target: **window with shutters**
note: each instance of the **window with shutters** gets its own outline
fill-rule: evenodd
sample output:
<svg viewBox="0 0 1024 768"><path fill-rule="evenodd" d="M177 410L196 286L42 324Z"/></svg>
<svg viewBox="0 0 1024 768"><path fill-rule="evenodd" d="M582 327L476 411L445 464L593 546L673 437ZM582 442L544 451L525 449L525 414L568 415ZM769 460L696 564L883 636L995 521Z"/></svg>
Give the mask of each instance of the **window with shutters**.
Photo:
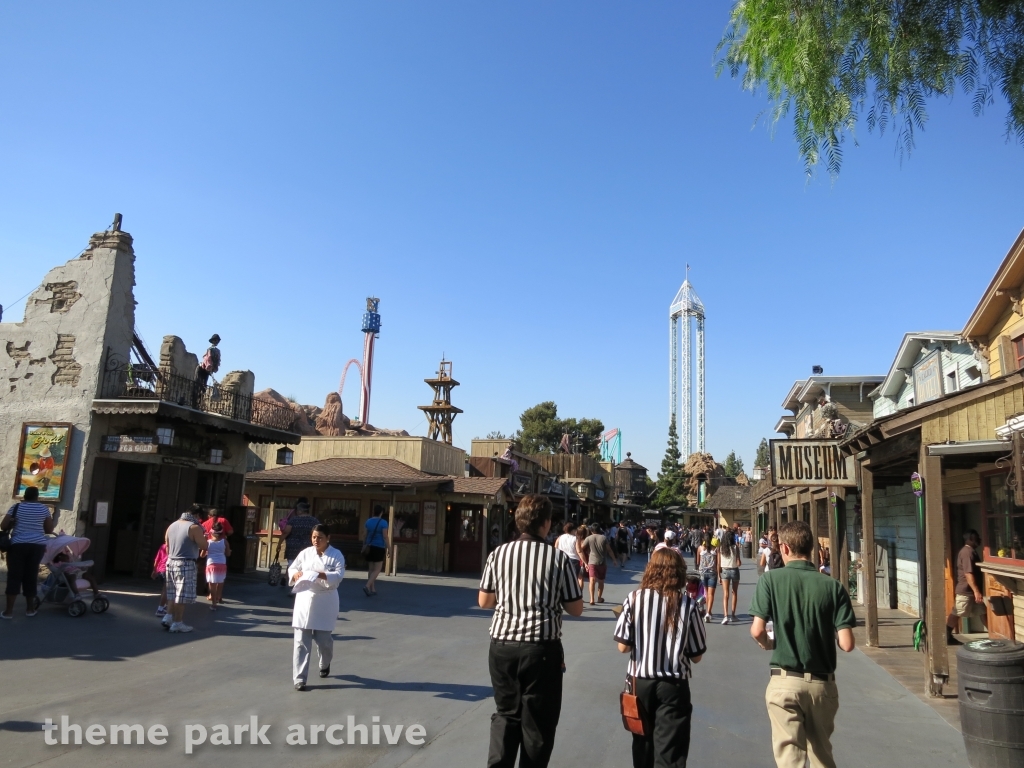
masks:
<svg viewBox="0 0 1024 768"><path fill-rule="evenodd" d="M1014 370L1019 370L1024 367L1024 334L1021 335L1012 340L1012 359L1015 364Z"/></svg>
<svg viewBox="0 0 1024 768"><path fill-rule="evenodd" d="M1001 335L997 340L999 356L999 361L1002 375L1007 375L1014 372L1019 369L1017 346L1007 335Z"/></svg>

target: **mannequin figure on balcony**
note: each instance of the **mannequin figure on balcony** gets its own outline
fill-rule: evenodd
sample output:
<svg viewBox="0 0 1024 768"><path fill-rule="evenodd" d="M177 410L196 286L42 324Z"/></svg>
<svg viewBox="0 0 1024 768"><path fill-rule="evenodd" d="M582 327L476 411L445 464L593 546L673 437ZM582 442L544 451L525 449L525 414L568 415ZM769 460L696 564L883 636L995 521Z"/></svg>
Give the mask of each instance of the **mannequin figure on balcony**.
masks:
<svg viewBox="0 0 1024 768"><path fill-rule="evenodd" d="M195 372L192 407L197 409L201 407L204 395L208 387L208 381L210 376L219 370L221 358L221 354L218 345L221 339L218 334L214 334L209 340L210 344Z"/></svg>

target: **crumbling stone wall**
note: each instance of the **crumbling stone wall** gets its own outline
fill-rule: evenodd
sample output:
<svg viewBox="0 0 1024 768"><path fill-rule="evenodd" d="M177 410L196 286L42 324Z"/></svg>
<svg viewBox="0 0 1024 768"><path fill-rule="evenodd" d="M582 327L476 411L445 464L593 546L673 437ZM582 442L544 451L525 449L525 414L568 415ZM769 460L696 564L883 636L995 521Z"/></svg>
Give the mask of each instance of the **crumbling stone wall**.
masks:
<svg viewBox="0 0 1024 768"><path fill-rule="evenodd" d="M73 357L76 336L69 334L58 334L56 347L49 358L57 368L51 376L51 382L55 385L61 385L75 387L79 383L82 367Z"/></svg>
<svg viewBox="0 0 1024 768"><path fill-rule="evenodd" d="M67 313L72 307L83 295L77 292L78 282L71 279L71 281L48 283L44 286L45 290L52 293L51 297L44 299L35 299L34 304L45 304L49 305L51 313Z"/></svg>
<svg viewBox="0 0 1024 768"><path fill-rule="evenodd" d="M188 352L184 342L181 338L173 335L164 336L161 346L159 361L160 371L185 377L190 379L194 378L196 369L199 363L199 359L196 354Z"/></svg>
<svg viewBox="0 0 1024 768"><path fill-rule="evenodd" d="M73 430L63 481L63 494L56 506L60 513L59 526L69 531L75 531L81 500L87 496L92 461L86 462L86 446L101 439L102 424L94 430L96 419L92 413L92 401L99 396L103 370L108 354L128 358L134 326L134 253L130 234L110 231L93 234L85 253L51 270L26 301L23 321L0 323L0 495L0 502L6 508L15 486L22 425L27 422L71 423Z"/></svg>

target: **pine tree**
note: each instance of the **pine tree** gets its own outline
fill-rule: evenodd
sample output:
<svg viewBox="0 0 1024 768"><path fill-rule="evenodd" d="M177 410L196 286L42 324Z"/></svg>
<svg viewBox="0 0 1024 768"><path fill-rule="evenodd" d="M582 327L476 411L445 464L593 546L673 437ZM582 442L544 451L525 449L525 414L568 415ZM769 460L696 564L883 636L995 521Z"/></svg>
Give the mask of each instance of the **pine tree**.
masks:
<svg viewBox="0 0 1024 768"><path fill-rule="evenodd" d="M769 445L766 438L762 438L758 446L755 459L754 466L761 468L768 467L770 463L770 458Z"/></svg>
<svg viewBox="0 0 1024 768"><path fill-rule="evenodd" d="M737 456L733 449L727 456L723 464L723 470L726 477L735 477L744 471L743 460Z"/></svg>
<svg viewBox="0 0 1024 768"><path fill-rule="evenodd" d="M678 435L675 418L673 417L670 423L668 435L668 443L665 455L662 461L659 477L670 475L679 469L681 465L681 453L678 440Z"/></svg>
<svg viewBox="0 0 1024 768"><path fill-rule="evenodd" d="M674 417L670 423L667 448L662 462L657 484L657 491L653 500L654 506L662 508L675 505L685 505L687 500L686 476L681 464L681 452L679 448L678 434Z"/></svg>

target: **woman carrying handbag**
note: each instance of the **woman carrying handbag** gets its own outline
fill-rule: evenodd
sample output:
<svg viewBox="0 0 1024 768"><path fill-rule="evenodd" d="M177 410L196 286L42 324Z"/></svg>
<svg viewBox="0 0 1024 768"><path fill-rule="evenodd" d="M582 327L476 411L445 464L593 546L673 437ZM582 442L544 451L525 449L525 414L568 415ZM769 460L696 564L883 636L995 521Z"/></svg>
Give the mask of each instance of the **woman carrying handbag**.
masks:
<svg viewBox="0 0 1024 768"><path fill-rule="evenodd" d="M685 768L689 749L692 707L689 686L692 664L699 662L706 651L705 627L695 601L686 593L687 574L685 561L670 549L660 549L652 554L639 588L628 595L616 625L614 637L621 652L630 654L626 691L621 698L624 726L633 733L632 755L634 768Z"/></svg>
<svg viewBox="0 0 1024 768"><path fill-rule="evenodd" d="M364 594L368 597L376 596L375 583L382 569L390 543L389 540L388 521L383 519L384 509L382 505L375 505L371 516L365 523L366 532L363 546L361 550L367 560L368 579L363 588Z"/></svg>

